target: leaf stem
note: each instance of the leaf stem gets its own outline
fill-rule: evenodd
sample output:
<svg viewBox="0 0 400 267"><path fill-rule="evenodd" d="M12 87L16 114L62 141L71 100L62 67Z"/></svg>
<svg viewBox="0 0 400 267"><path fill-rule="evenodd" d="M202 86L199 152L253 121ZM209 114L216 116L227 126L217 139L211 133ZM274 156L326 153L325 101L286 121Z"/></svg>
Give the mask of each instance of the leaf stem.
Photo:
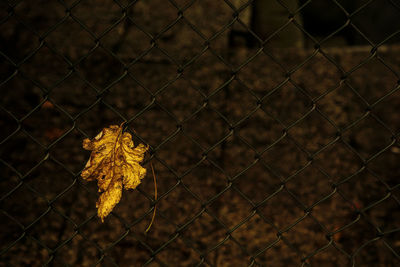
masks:
<svg viewBox="0 0 400 267"><path fill-rule="evenodd" d="M152 162L150 162L151 167L153 176L154 186L154 196L155 200L153 201L157 201L157 185L156 178ZM154 208L152 218L150 223L145 232L147 233L151 227L154 221L156 212L156 209L157 207L155 203Z"/></svg>

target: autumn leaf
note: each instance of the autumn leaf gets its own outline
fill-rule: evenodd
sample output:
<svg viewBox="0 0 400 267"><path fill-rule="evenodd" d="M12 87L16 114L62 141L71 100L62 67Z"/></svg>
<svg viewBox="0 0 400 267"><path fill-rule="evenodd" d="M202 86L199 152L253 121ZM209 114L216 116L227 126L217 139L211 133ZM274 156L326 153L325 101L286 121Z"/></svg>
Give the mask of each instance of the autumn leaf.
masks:
<svg viewBox="0 0 400 267"><path fill-rule="evenodd" d="M104 223L104 219L120 201L122 194L122 188L129 189L135 189L146 175L146 169L139 164L144 159L144 154L149 147L140 143L136 148L134 145L131 134L123 131L123 123L119 126L115 125L103 129L93 140L87 139L83 140L83 148L92 151L89 159L84 169L81 174L82 178L88 181L98 181L99 192L102 192L96 204L98 211L98 215Z"/></svg>
<svg viewBox="0 0 400 267"><path fill-rule="evenodd" d="M45 101L42 105L41 107L44 109L52 109L54 108L54 104L49 101Z"/></svg>

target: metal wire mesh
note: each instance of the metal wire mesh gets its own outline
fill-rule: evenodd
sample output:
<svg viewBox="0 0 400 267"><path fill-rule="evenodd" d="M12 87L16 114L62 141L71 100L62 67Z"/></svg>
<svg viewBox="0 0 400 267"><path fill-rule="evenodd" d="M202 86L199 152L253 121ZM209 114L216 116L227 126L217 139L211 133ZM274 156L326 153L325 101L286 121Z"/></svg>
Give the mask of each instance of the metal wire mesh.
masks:
<svg viewBox="0 0 400 267"><path fill-rule="evenodd" d="M328 1L322 13L334 10L344 18L335 29L317 37L308 29L306 11L317 1L275 1L286 19L265 37L256 32L248 16L257 1L105 1L42 1L41 5L27 1L1 2L1 142L1 266L142 266L396 266L399 262L399 147L400 61L398 41L400 28L385 33L385 37L372 39L372 26L358 24L358 17L383 7L399 16L400 6L396 1L355 1L350 9L340 0ZM147 177L135 192L124 192L123 199L102 225L96 215L96 184L83 182L79 175L89 156L81 147L82 139L95 136L102 128L125 121L137 141L149 144L151 148L144 165L154 164L158 180L159 198L154 200L152 179ZM302 48L280 44L289 28L303 38ZM148 234L144 232L156 204L158 209L155 224ZM363 46L344 46L339 39L350 31L351 43L361 42ZM246 39L245 44L234 44L235 32Z"/></svg>

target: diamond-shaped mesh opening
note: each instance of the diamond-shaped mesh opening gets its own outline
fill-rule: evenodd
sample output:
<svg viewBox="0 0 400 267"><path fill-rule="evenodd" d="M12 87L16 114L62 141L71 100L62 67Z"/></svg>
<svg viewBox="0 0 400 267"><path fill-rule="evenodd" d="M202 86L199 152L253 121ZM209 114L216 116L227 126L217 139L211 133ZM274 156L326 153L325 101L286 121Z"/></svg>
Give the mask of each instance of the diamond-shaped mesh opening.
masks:
<svg viewBox="0 0 400 267"><path fill-rule="evenodd" d="M285 74L285 69L281 66L279 61L273 57L268 54L261 52L256 53L252 54L247 53L242 60L241 64L245 64L236 75L241 84L250 90L260 98L286 80Z"/></svg>
<svg viewBox="0 0 400 267"><path fill-rule="evenodd" d="M156 0L157 1L152 1L147 4L139 1L132 6L131 9L134 12L132 17L135 22L142 27L144 31L153 36L160 34L167 30L169 25L173 24L178 17L178 11L174 6L172 1L168 1ZM149 11L155 12L160 19L154 20L151 16L147 16Z"/></svg>
<svg viewBox="0 0 400 267"><path fill-rule="evenodd" d="M191 192L186 189L184 185L179 185L172 189L160 204L159 209L161 210L168 220L172 222L176 225L182 225L189 220L194 217L197 213L201 211L201 203L195 198ZM183 214L179 217L173 216L176 214Z"/></svg>
<svg viewBox="0 0 400 267"><path fill-rule="evenodd" d="M211 108L218 110L231 124L235 124L250 114L256 107L256 99L252 93L245 87L236 81L231 82L219 90L217 94L212 96L210 103Z"/></svg>
<svg viewBox="0 0 400 267"><path fill-rule="evenodd" d="M317 205L313 207L312 212L313 217L322 225L326 233L333 232L350 223L356 218L356 210L360 205L358 199L352 197L351 195L349 199L343 196L345 190L340 186L337 192L336 192L327 199L321 202ZM334 233L333 238L336 241L337 236Z"/></svg>
<svg viewBox="0 0 400 267"><path fill-rule="evenodd" d="M310 99L298 88L287 82L281 86L279 86L266 94L266 99L263 103L263 110L269 113L273 117L279 120L283 124L288 126L302 119L302 117L308 113L312 108ZM294 107L297 111L295 114L286 112L285 111L288 106ZM277 101L283 98L287 101Z"/></svg>
<svg viewBox="0 0 400 267"><path fill-rule="evenodd" d="M96 5L94 0L90 0L75 6L72 10L73 16L77 18L87 29L89 31L93 33L97 36L100 36L116 23L122 16L122 12L121 8L116 1L108 0L102 1L102 5Z"/></svg>
<svg viewBox="0 0 400 267"><path fill-rule="evenodd" d="M341 73L337 66L328 60L325 56L319 53L309 59L302 57L305 62L304 66L296 70L296 71L291 77L294 82L301 88L307 92L312 98L317 98L329 91L337 87L341 77ZM296 62L293 67L298 67L298 63ZM323 68L319 67L322 65L326 66ZM320 83L322 79L324 82Z"/></svg>
<svg viewBox="0 0 400 267"><path fill-rule="evenodd" d="M389 149L370 162L368 166L368 170L375 176L389 187L395 187L397 183L396 178L395 178L399 172L398 168L395 167L400 158L400 154L397 146L394 146ZM381 170L380 166L384 166L389 170L385 172Z"/></svg>
<svg viewBox="0 0 400 267"><path fill-rule="evenodd" d="M86 184L84 185L79 184L70 178L68 181L71 185L57 197L56 201L52 205L57 211L61 213L65 216L69 218L68 223L80 224L87 220L91 216L95 215L95 201L98 197L97 190L93 187L88 187Z"/></svg>
<svg viewBox="0 0 400 267"><path fill-rule="evenodd" d="M159 105L155 104L148 108L143 110L140 117L133 117L135 118L132 123L132 128L138 133L140 133L140 136L145 139L147 143L155 147L161 146L166 144L168 140L174 137L176 133L178 123L174 117L168 112Z"/></svg>
<svg viewBox="0 0 400 267"><path fill-rule="evenodd" d="M24 130L38 142L43 146L47 146L61 137L71 128L73 123L67 114L55 107L50 107L51 101L44 106L34 112L28 117L23 122ZM46 105L50 105L47 109Z"/></svg>
<svg viewBox="0 0 400 267"><path fill-rule="evenodd" d="M193 84L198 89L205 94L209 94L219 87L219 86L225 82L228 77L228 69L226 65L218 59L212 51L209 49L204 52L204 53L197 57L193 64L190 65L184 69L184 77L190 80ZM213 68L208 67L213 65Z"/></svg>
<svg viewBox="0 0 400 267"><path fill-rule="evenodd" d="M121 116L117 112L117 111L100 99L95 102L87 109L82 110L80 114L74 120L77 126L77 129L81 135L84 135L88 137L95 136L100 132L100 129L95 129L91 126L101 121L108 125L119 125L121 122Z"/></svg>
<svg viewBox="0 0 400 267"><path fill-rule="evenodd" d="M221 149L213 146L218 144L229 134L229 130L226 121L222 119L220 114L208 107L206 107L195 113L190 119L185 121L183 125L185 133L189 137L191 138L201 145L203 148L208 149L213 148L213 153L217 153Z"/></svg>
<svg viewBox="0 0 400 267"><path fill-rule="evenodd" d="M374 118L369 116L358 123L351 129L345 133L343 137L357 153L361 156L365 158L369 158L376 154L387 147L392 141L392 137L391 132L387 129L380 123ZM379 134L371 134L377 132L375 131L379 131Z"/></svg>
<svg viewBox="0 0 400 267"><path fill-rule="evenodd" d="M251 148L237 136L233 135L226 139L221 145L222 153L213 153L217 150L211 152L211 157L215 156L216 160L217 159L222 156L225 161L221 162L221 166L226 174L232 177L243 174L246 175L247 169L249 166L253 165L256 156L255 151Z"/></svg>
<svg viewBox="0 0 400 267"><path fill-rule="evenodd" d="M119 113L126 118L136 117L138 113L142 112L147 106L151 104L151 96L148 91L144 88L128 75L123 77L122 79L119 79L117 83L113 83L112 87L109 92L105 94L103 98L105 103L107 103L111 108L115 110Z"/></svg>
<svg viewBox="0 0 400 267"><path fill-rule="evenodd" d="M267 222L271 223L280 230L284 229L292 224L298 219L304 216L304 212L301 207L299 203L285 190L278 191L272 195L266 196L259 210L261 216ZM289 209L284 207L292 207Z"/></svg>
<svg viewBox="0 0 400 267"><path fill-rule="evenodd" d="M158 95L157 99L162 106L170 112L180 121L182 121L192 116L203 104L203 94L200 93L198 89L193 87L192 83L188 80L184 78L180 78L175 81L162 92Z"/></svg>
<svg viewBox="0 0 400 267"><path fill-rule="evenodd" d="M8 196L2 200L2 207L12 219L7 220L6 226L8 223L15 224L17 221L19 226L27 226L33 223L44 214L48 213L48 207L45 199L38 196L40 195L30 187L26 185L22 184L21 186L14 188L11 195Z"/></svg>
<svg viewBox="0 0 400 267"><path fill-rule="evenodd" d="M93 242L87 240L79 234L78 234L68 243L64 246L59 249L56 255L56 259L64 264L82 264L91 265L96 264L100 257L100 252L96 246ZM75 252L69 255L68 251L72 251Z"/></svg>
<svg viewBox="0 0 400 267"><path fill-rule="evenodd" d="M187 241L182 238L178 238L174 239L173 242L169 243L167 247L160 252L157 257L163 262L173 265L179 265L194 266L200 262L200 258L198 253L188 245Z"/></svg>
<svg viewBox="0 0 400 267"><path fill-rule="evenodd" d="M64 56L75 63L78 60L88 55L89 51L91 51L95 45L92 35L88 32L75 20L69 16L58 26L58 27L52 30L46 38L46 42L50 45L49 46L57 48L57 51ZM76 44L78 45L71 45Z"/></svg>
<svg viewBox="0 0 400 267"><path fill-rule="evenodd" d="M1 235L2 240L1 250L8 249L12 246L17 242L19 242L20 238L23 237L23 230L21 226L15 223L15 219L11 216L10 215L5 213L5 212L0 213L0 217L4 223L4 224L9 226L10 231L6 232L3 232Z"/></svg>
<svg viewBox="0 0 400 267"><path fill-rule="evenodd" d="M157 182L158 188L158 192L159 196L165 197L169 191L173 189L177 184L178 175L172 169L156 156L157 160L150 161L155 171ZM146 181L143 180L141 186L145 192L152 192L153 195L154 187L153 179L149 179ZM150 162L144 166L148 169Z"/></svg>
<svg viewBox="0 0 400 267"><path fill-rule="evenodd" d="M109 220L103 224L100 225L95 222L97 221L93 219L82 225L80 231L84 237L97 246L99 249L104 250L109 246L113 244L113 242L117 240L123 236L126 231L120 219L115 216L111 215ZM105 233L110 232L105 236L101 236L97 235L98 232L103 232ZM111 232L107 231L111 228L114 228L114 231Z"/></svg>
<svg viewBox="0 0 400 267"><path fill-rule="evenodd" d="M393 33L399 30L399 28L395 21L393 17L400 15L400 9L398 5L395 1L386 0L381 2L375 1L371 1L356 14L354 16L352 19L352 23L366 36L374 43L381 43ZM386 43L393 42L399 41L400 35ZM373 15L373 20L365 20L366 17L372 18ZM376 10L380 10L382 12L376 12ZM377 23L372 22L377 20Z"/></svg>
<svg viewBox="0 0 400 267"><path fill-rule="evenodd" d="M127 16L122 19L119 23L104 35L101 39L102 45L116 56L127 64L131 61L141 57L141 55L151 48L151 40L150 36L139 27L135 22L133 15L128 11Z"/></svg>
<svg viewBox="0 0 400 267"><path fill-rule="evenodd" d="M2 178L0 182L0 260L6 266L170 266L397 266L400 261L398 211L400 203L398 162L400 153L398 107L400 103L399 4L392 0L268 1L227 0L131 1L126 0L72 1L42 1L34 4L26 0L4 1L0 4L0 160ZM135 145L142 143L150 146L142 164L148 173L136 190L124 190L122 198L102 224L97 216L96 202L99 196L97 183L84 181L80 176L91 152L82 149L82 139L95 137L103 128L125 122L124 130L132 134ZM155 209L155 221L146 233ZM157 183L156 192L152 171L153 166Z"/></svg>
<svg viewBox="0 0 400 267"><path fill-rule="evenodd" d="M349 264L349 257L344 253L333 245L329 245L328 247L320 251L316 254L312 256L309 260L310 265L312 266L316 265L317 266L321 264L326 264L326 262L334 262L339 264L345 266ZM335 255L331 257L330 255ZM329 264L326 266L330 266Z"/></svg>
<svg viewBox="0 0 400 267"><path fill-rule="evenodd" d="M197 1L189 1L190 7L184 11L184 15L191 24L207 38L211 38L212 37L223 29L230 20L233 12L224 2L220 1L209 1L207 7L201 3ZM209 19L204 19L206 17Z"/></svg>
<svg viewBox="0 0 400 267"><path fill-rule="evenodd" d="M188 242L186 239L180 236L177 236L177 226L168 219L163 213L159 213L157 217L158 221L162 222L162 228L157 232L150 232L150 231L146 234L143 233L143 229L147 228L148 224L149 224L149 220L144 220L146 224L143 224L144 228L134 227L130 229L134 232L130 234L123 240L125 240L132 243L140 249L140 253L146 252L151 253L154 251L162 249L164 245L170 243L165 240L170 241L174 236L177 238L183 238L186 244Z"/></svg>
<svg viewBox="0 0 400 267"><path fill-rule="evenodd" d="M76 116L87 109L97 100L96 95L96 91L87 83L80 77L75 73L70 75L64 80L51 90L49 97L49 102L43 103L42 108L54 109L56 104L58 108L64 109L63 110L72 116ZM115 90L114 86L112 90Z"/></svg>
<svg viewBox="0 0 400 267"><path fill-rule="evenodd" d="M210 204L209 210L218 218L220 222L224 224L226 227L231 228L240 224L245 220L247 216L249 216L252 211L248 201L237 192L235 190L229 189L222 194ZM223 207L221 209L222 203L224 203Z"/></svg>
<svg viewBox="0 0 400 267"><path fill-rule="evenodd" d="M289 229L288 232L284 233L284 236L292 246L296 247L301 253L305 256L315 251L320 248L324 247L328 242L325 237L325 233L321 227L311 218L309 216L302 218L300 222ZM302 231L296 230L298 229L305 229Z"/></svg>
<svg viewBox="0 0 400 267"><path fill-rule="evenodd" d="M18 124L14 117L14 115L10 113L6 110L3 108L1 108L0 111L0 119L1 117L0 127L3 127L4 131L5 132L0 133L0 140L2 140L2 141L11 136L16 129L17 131ZM4 126L8 125L7 126L7 127Z"/></svg>
<svg viewBox="0 0 400 267"><path fill-rule="evenodd" d="M20 178L13 168L5 165L7 164L2 162L3 176L3 178L0 183L1 185L1 189L0 189L2 197L3 196L5 196L10 192L19 186L20 182Z"/></svg>
<svg viewBox="0 0 400 267"><path fill-rule="evenodd" d="M120 202L124 202L128 205L120 206L122 205L117 205L114 210L116 217L122 225L121 229L127 225L131 225L131 227L136 229L134 231L140 233L144 231L148 225L151 219L151 200L154 196L143 193L137 194L133 194L133 190L124 190ZM152 179L147 179L139 185L138 190L141 192L150 192L154 190L154 185ZM95 211L95 201L94 201L89 204ZM149 166L145 166L146 168L150 168ZM159 210L162 210L161 205Z"/></svg>
<svg viewBox="0 0 400 267"><path fill-rule="evenodd" d="M366 171L363 171L352 177L349 181L341 185L340 184L340 189L344 196L349 199L352 199L353 202L357 202L353 204L360 207L358 208L364 208L384 198L387 194L387 190L380 180ZM361 194L355 194L351 192L355 190L358 192L364 190L369 193ZM374 188L377 188L372 191L367 189Z"/></svg>
<svg viewBox="0 0 400 267"><path fill-rule="evenodd" d="M359 249L358 253L355 255L354 260L355 264L368 264L368 262L376 261L382 259L382 261L388 264L392 264L390 258L395 257L398 255L398 250L396 251L390 248L390 244L389 246L388 243L381 239L376 239L367 244L365 247ZM369 256L363 257L361 257L361 251L369 252Z"/></svg>
<svg viewBox="0 0 400 267"><path fill-rule="evenodd" d="M276 231L270 224L266 222L261 218L256 215L242 225L233 232L232 235L238 243L244 246L249 253L253 255L257 253L277 240ZM258 259L261 263L265 258L258 257Z"/></svg>
<svg viewBox="0 0 400 267"><path fill-rule="evenodd" d="M29 233L30 236L37 240L45 246L51 249L54 249L72 237L74 233L74 225L67 221L63 216L59 214L55 211L51 211L45 216L37 223L32 227Z"/></svg>
<svg viewBox="0 0 400 267"><path fill-rule="evenodd" d="M339 127L344 128L350 126L354 122L361 118L366 113L367 104L363 102L357 94L357 89L351 85L349 85L346 83L342 83L335 88L322 97L318 102L318 106L323 113L334 123Z"/></svg>
<svg viewBox="0 0 400 267"><path fill-rule="evenodd" d="M141 238L136 238L129 235L115 244L111 251L108 252L108 254L114 261L118 266L126 262L134 262L138 264L143 265L148 261L151 255L151 252L148 247L147 247L140 243ZM123 253L130 249L135 250L135 256L130 253ZM149 263L149 266L159 266L155 260L153 265ZM146 238L146 242L151 242L151 238Z"/></svg>
<svg viewBox="0 0 400 267"><path fill-rule="evenodd" d="M46 160L26 176L25 177L26 183L33 188L49 201L53 200L61 194L66 190L69 190L69 188L73 182L73 176L61 166L57 163L51 160Z"/></svg>
<svg viewBox="0 0 400 267"><path fill-rule="evenodd" d="M291 128L289 132L292 138L297 141L301 148L305 150L310 153L317 153L321 150L326 148L330 146L332 142L335 142L337 138L336 134L337 128L332 124L324 117L317 112L313 110L306 118L302 120L292 128ZM303 132L302 129L308 129L308 132ZM311 135L314 138L310 138Z"/></svg>
<svg viewBox="0 0 400 267"><path fill-rule="evenodd" d="M1 42L1 49L2 55L1 59L7 61L11 60L12 62L17 63L26 58L31 53L35 51L40 44L40 42L34 32L33 32L15 16L12 16L7 18L0 26L1 31L4 33L3 38L4 41Z"/></svg>
<svg viewBox="0 0 400 267"><path fill-rule="evenodd" d="M238 266L242 266L247 265L250 263L249 256L243 251L243 247L230 239L229 239L221 245L214 251L210 252L207 258L208 260L209 258L210 263L216 266L220 266L228 262ZM238 257L235 256L238 255Z"/></svg>
<svg viewBox="0 0 400 267"><path fill-rule="evenodd" d="M209 160L205 160L200 163L188 174L183 178L184 184L198 197L204 202L213 198L220 190L226 186L226 177L220 166L213 162L207 161Z"/></svg>
<svg viewBox="0 0 400 267"><path fill-rule="evenodd" d="M268 166L265 165L264 162L261 161L256 164L252 166L248 169L242 174L236 178L235 183L236 187L249 199L255 203L260 203L266 198L270 196L279 189L281 182L278 176L271 172ZM257 190L254 190L253 185L257 185Z"/></svg>
<svg viewBox="0 0 400 267"><path fill-rule="evenodd" d="M395 198L397 197L390 197L385 199L381 202L376 205L367 212L368 218L369 219L370 219L372 223L381 229L381 231L386 232L390 232L390 231L399 227L399 222L393 222L389 219L389 215L382 211L385 209L388 209L393 211L394 212L396 211L395 210L399 208L399 204L398 199ZM393 237L395 237L394 233L392 234L388 234L387 239L394 241ZM387 196L382 195L380 199Z"/></svg>
<svg viewBox="0 0 400 267"><path fill-rule="evenodd" d="M87 153L79 149L69 149L72 147L81 146L81 141L77 139L81 139L86 137L76 130L69 131L69 128L67 134L65 133L56 140L58 141L54 143L49 152L51 161L57 164L60 171L64 172L69 174L70 180L72 180L75 174L79 172L85 163Z"/></svg>
<svg viewBox="0 0 400 267"><path fill-rule="evenodd" d="M208 212L204 212L199 216L195 219L185 230L184 228L183 236L188 239L195 241L193 246L196 250L200 251L204 254L209 250L213 248L217 243L222 241L226 236L226 229L214 218ZM203 229L208 229L205 233Z"/></svg>
<svg viewBox="0 0 400 267"><path fill-rule="evenodd" d="M85 80L89 81L93 85L103 89L106 88L108 89L113 82L118 79L123 75L124 71L123 66L120 61L109 53L103 48L97 47L91 54L82 61L80 63L77 69L78 72L83 76ZM101 65L106 66L110 64L114 67L106 72L108 73L103 73L97 72L103 68L97 69L88 68L88 66L93 65Z"/></svg>
<svg viewBox="0 0 400 267"><path fill-rule="evenodd" d="M261 152L270 145L283 136L283 131L284 127L265 112L260 108L255 111L251 116L247 117L235 130L235 134L237 134L241 140L247 144L258 152Z"/></svg>
<svg viewBox="0 0 400 267"><path fill-rule="evenodd" d="M293 193L297 198L300 202L307 206L319 203L319 201L324 199L324 197L328 196L333 190L329 181L323 174L314 167L310 166L303 171L297 175L290 181L286 185L287 189ZM315 189L318 188L318 190Z"/></svg>
<svg viewBox="0 0 400 267"><path fill-rule="evenodd" d="M62 57L56 54L47 47L41 47L37 52L24 62L21 67L20 70L25 76L34 81L39 83L42 87L50 87L57 83L60 80L67 75L68 71L68 66L65 62Z"/></svg>
<svg viewBox="0 0 400 267"><path fill-rule="evenodd" d="M2 159L8 166L8 171L12 171L13 174L24 175L29 171L37 166L46 156L44 152L43 146L42 146L36 142L25 133L19 131L6 140L2 147ZM33 157L28 159L24 157L24 156L25 153L29 153Z"/></svg>
<svg viewBox="0 0 400 267"><path fill-rule="evenodd" d="M375 228L364 219L359 216L354 219L354 221L345 226L336 230L338 231L338 237L335 237L335 241L338 247L344 251L349 254L354 254L361 245L353 241L356 239L357 240L361 239L363 241L362 244L376 237Z"/></svg>
<svg viewBox="0 0 400 267"><path fill-rule="evenodd" d="M20 21L27 25L37 33L40 35L42 35L46 33L61 21L65 15L65 7L57 1L39 1L34 3L27 1L23 1L18 4L14 10ZM44 9L39 9L35 8L34 9L35 5L45 5L49 8L53 11L49 13Z"/></svg>
<svg viewBox="0 0 400 267"><path fill-rule="evenodd" d="M399 64L397 63L399 59L396 57L394 57L390 56L390 53L386 53L390 51L387 51L382 53L380 52L379 51L378 59L388 67L394 72L395 72L396 76L399 77L399 70L400 72ZM399 84L399 80L398 79L397 84Z"/></svg>
<svg viewBox="0 0 400 267"><path fill-rule="evenodd" d="M33 239L29 237L24 237L24 238L8 250L7 253L1 256L1 260L4 262L12 262L17 265L30 265L32 266L37 265L41 265L45 264L50 254L48 250L41 246ZM34 254L35 258L31 258L21 257L15 258L11 255L31 253Z"/></svg>
<svg viewBox="0 0 400 267"><path fill-rule="evenodd" d="M0 78L1 83L3 86L5 82L6 83L7 80L9 80L16 74L15 69L12 62L3 58L2 59L2 69L1 67L2 72Z"/></svg>
<svg viewBox="0 0 400 267"><path fill-rule="evenodd" d="M6 114L9 116L14 116L18 119L20 119L28 114L37 107L43 99L42 96L42 91L40 87L33 85L28 82L20 75L16 75L3 84L2 90L7 93L0 101L3 111L11 114ZM20 97L20 101L16 102L13 100Z"/></svg>
<svg viewBox="0 0 400 267"><path fill-rule="evenodd" d="M370 103L374 103L379 99L390 92L396 84L399 76L392 72L390 68L383 67L383 63L377 58L373 58L361 67L353 72L349 77L349 81L351 85L358 89L359 94L364 98ZM366 77L371 77L367 86L359 86L363 84L362 80L366 79ZM378 91L373 89L377 87L381 88ZM377 77L380 77L378 82ZM370 74L374 73L374 75Z"/></svg>
<svg viewBox="0 0 400 267"><path fill-rule="evenodd" d="M148 50L138 58L132 61L134 63L129 69L130 76L133 78L145 88L150 91L154 93L164 89L168 86L170 82L174 82L177 78L178 66L175 65L171 57L163 51L155 47Z"/></svg>
<svg viewBox="0 0 400 267"><path fill-rule="evenodd" d="M356 153L352 149L348 144L341 141L338 141L325 149L319 152L314 159L317 164L320 168L329 178L336 182L351 176L361 169L363 165L362 161Z"/></svg>
<svg viewBox="0 0 400 267"><path fill-rule="evenodd" d="M283 264L296 265L300 265L302 264L301 260L301 256L302 256L298 250L290 244L284 239L280 239L278 242L274 243L272 247L268 246L266 251L260 251L256 259L260 258L260 263L262 263L262 259L265 259L266 264L271 264L271 265L279 259L285 263Z"/></svg>
<svg viewBox="0 0 400 267"><path fill-rule="evenodd" d="M199 33L195 32L189 23L184 19L180 19L170 28L167 31L163 32L159 39L157 39L157 45L162 49L168 52L169 55L175 60L181 64L186 64L194 58L201 53L204 48L203 44L204 40ZM180 42L182 46L178 48L175 44L176 42Z"/></svg>
<svg viewBox="0 0 400 267"><path fill-rule="evenodd" d="M157 151L157 159L159 159L165 164L169 166L174 166L173 170L176 175L184 175L188 171L194 168L202 158L202 149L195 143L190 139L185 136L182 132L169 139L162 148ZM196 151L196 157L191 157L192 153L187 152L190 151Z"/></svg>
<svg viewBox="0 0 400 267"><path fill-rule="evenodd" d="M400 86L399 88L400 83L396 84L391 91L391 97L383 97L379 100L374 108L373 112L381 121L383 123L392 131L397 134L400 130L399 117L395 115L394 109L398 104L400 100Z"/></svg>
<svg viewBox="0 0 400 267"><path fill-rule="evenodd" d="M306 167L310 162L305 152L301 150L295 142L286 137L287 138L279 139L271 145L265 148L266 150L262 156L263 161L270 167L274 174L278 176L283 179L290 179L299 171Z"/></svg>

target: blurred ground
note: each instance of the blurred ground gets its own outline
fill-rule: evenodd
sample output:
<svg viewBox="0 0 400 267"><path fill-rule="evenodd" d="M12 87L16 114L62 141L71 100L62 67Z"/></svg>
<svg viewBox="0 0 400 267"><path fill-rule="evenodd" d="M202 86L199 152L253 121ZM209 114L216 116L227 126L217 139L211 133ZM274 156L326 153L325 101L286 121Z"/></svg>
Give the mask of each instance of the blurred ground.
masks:
<svg viewBox="0 0 400 267"><path fill-rule="evenodd" d="M365 48L280 49L267 46L265 50L227 47L229 27L225 27L232 19L232 9L221 1L196 1L184 11L181 20L177 8L164 1L137 2L125 11L113 1L85 1L66 4L70 9L55 1L46 1L35 7L26 1L11 9L5 3L1 9L1 65L0 132L1 170L0 190L1 228L0 266L40 266L46 264L54 266L193 266L395 266L399 264L399 200L400 118L397 112L400 105L400 47L395 45L382 47L375 51ZM97 185L83 181L79 175L90 154L82 149L82 139L95 136L103 127L128 121L136 142L144 142L152 146L144 165L150 171L150 160L156 169L159 195L156 220L148 235L144 232L151 218L154 189L151 175L147 175L137 191L124 191L122 200L103 224L96 216ZM184 1L177 1L178 8L184 6ZM132 20L123 19L126 13Z"/></svg>

